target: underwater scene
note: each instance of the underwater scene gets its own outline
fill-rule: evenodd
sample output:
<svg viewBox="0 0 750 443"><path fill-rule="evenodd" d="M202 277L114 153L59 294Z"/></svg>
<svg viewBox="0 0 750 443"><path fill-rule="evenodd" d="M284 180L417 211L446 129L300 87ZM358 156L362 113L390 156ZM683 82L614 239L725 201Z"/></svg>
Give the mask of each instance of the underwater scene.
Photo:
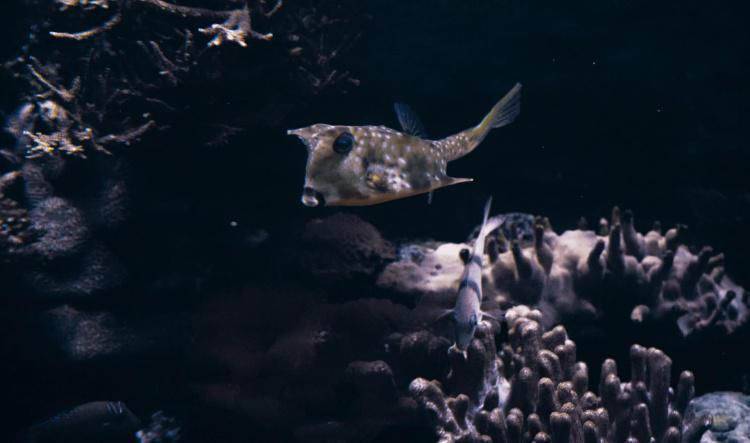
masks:
<svg viewBox="0 0 750 443"><path fill-rule="evenodd" d="M7 0L0 11L0 279L0 377L4 399L0 443L470 442L493 443L750 443L750 34L744 1L599 0Z"/></svg>

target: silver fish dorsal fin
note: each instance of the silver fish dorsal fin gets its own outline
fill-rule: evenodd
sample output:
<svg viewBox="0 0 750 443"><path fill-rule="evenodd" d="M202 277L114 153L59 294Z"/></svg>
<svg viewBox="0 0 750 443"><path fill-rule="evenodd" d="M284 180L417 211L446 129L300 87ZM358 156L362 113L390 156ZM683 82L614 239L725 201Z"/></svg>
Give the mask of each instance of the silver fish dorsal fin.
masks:
<svg viewBox="0 0 750 443"><path fill-rule="evenodd" d="M421 121L411 107L404 103L400 102L396 102L394 105L394 109L397 115L397 117L402 128L405 133L425 139L427 136L425 128Z"/></svg>

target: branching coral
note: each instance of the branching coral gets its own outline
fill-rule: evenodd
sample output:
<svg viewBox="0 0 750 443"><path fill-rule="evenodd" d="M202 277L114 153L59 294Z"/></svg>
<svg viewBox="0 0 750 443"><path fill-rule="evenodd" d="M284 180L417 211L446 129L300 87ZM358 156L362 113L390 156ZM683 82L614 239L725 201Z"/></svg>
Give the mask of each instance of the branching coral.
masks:
<svg viewBox="0 0 750 443"><path fill-rule="evenodd" d="M26 104L22 105L8 124L7 130L25 145L27 156L32 158L59 153L71 156L86 157L86 152L91 149L106 153L110 152L108 147L119 144L128 145L138 140L148 131L157 126L153 120L144 119L143 123L132 125L129 118L123 121L123 130L119 133L102 134L100 129L96 129L97 124L101 124L111 107L129 91L122 89L116 89L112 83L118 83L105 75L99 76L95 91L91 84L84 90L81 77L76 76L69 87L63 86L58 78L57 67L49 65L44 66L34 57L29 57L28 70L28 78L34 90ZM97 102L97 98L103 96L111 92L104 103Z"/></svg>
<svg viewBox="0 0 750 443"><path fill-rule="evenodd" d="M163 31L146 41L138 40L135 43L156 70L147 73L136 64L128 66L121 60L125 46L131 51L131 37L123 38L109 34L121 25L124 17L135 17L133 9L157 10L175 17L223 21L199 30L212 37L208 46L217 46L229 40L246 47L246 38L269 40L272 34L260 34L251 29L250 13L256 11L265 17L270 17L280 10L283 2L279 1L266 11L264 1L251 10L247 5L228 10L217 10L183 6L160 0L122 0L117 2L60 0L61 9L80 12L84 16L106 8L114 12L104 24L85 31L75 32L49 32L52 37L79 41L90 40L81 50L87 51L80 68L70 69L67 62L44 64L31 55L10 65L23 65L26 72L21 74L31 85L32 91L9 124L9 130L27 149L27 156L36 157L59 153L71 156L84 157L92 150L108 153L113 145L130 145L158 126L153 116L175 109L159 97L165 87L175 87L187 76L194 65L193 33L188 30ZM96 41L92 38L106 32L110 40ZM125 107L134 108L137 112L123 113Z"/></svg>
<svg viewBox="0 0 750 443"><path fill-rule="evenodd" d="M300 8L294 12L292 29L287 38L292 46L289 51L290 55L299 61L299 71L302 78L310 87L315 95L330 88L345 90L347 85L359 85L359 80L351 76L350 72L337 67L338 59L350 49L357 41L361 35L361 17L356 14L341 13L331 16L322 11L326 5L321 3ZM354 31L346 29L354 27Z"/></svg>
<svg viewBox="0 0 750 443"><path fill-rule="evenodd" d="M223 8L213 3L202 8L198 3L188 6L163 0L59 0L57 9L43 18L53 30L48 35L54 40L73 40L73 44L47 44L51 40L34 28L22 56L6 65L31 85L31 91L24 96L11 125L11 132L33 157L57 154L85 157L93 151L110 152L115 145L130 145L154 130L167 128L173 115L182 111L199 112L214 104L211 96L194 100L194 88L188 93L174 91L187 83L206 84L208 88L224 88L219 79L223 76L242 79L249 89L246 93L256 101L255 106L243 107L242 122L228 121L226 114L220 123L192 115L178 121L199 120L216 132L207 142L210 146L219 144L238 129L278 116L278 112L288 112L289 103L300 103L300 96L284 100L283 95L293 91L304 96L316 95L324 91L346 91L346 84L357 83L341 65L340 56L350 48L362 28L356 24L346 25L363 14L346 15L335 12L343 6L337 3L286 7L281 0L225 1ZM280 43L289 47L291 56L265 45L269 58L237 68L252 70L244 75L224 68L226 51L208 51L195 42L205 35L208 48L232 42L245 47L253 40L269 41L274 34L254 31L252 19L268 20L285 10L282 20L273 20L274 30L288 37ZM303 86L285 84L271 97L264 87L268 70L300 72L300 76L287 79ZM105 22L83 31L64 31L74 23L98 21L107 14ZM233 111L229 117L241 117Z"/></svg>
<svg viewBox="0 0 750 443"><path fill-rule="evenodd" d="M109 9L109 0L56 0L57 3L60 4L61 9L64 10L71 8L80 7L87 10L92 9L100 8L105 9Z"/></svg>
<svg viewBox="0 0 750 443"><path fill-rule="evenodd" d="M580 319L622 322L631 321L638 324L669 321L678 332L686 336L711 330L728 336L750 319L750 296L727 276L723 266L723 255L714 253L708 246L695 253L682 243L681 226L662 234L658 225L645 235L635 232L632 213L614 210L611 222L601 223L599 235L589 230L572 230L558 235L541 220L530 230L527 222L518 229L507 228L488 240L489 265L485 270L485 293L495 306L507 307L519 303L539 306L545 316L544 321L547 326L560 321L565 323ZM408 256L386 268L379 278L380 286L409 292L434 293L451 292L460 274L460 267L454 254L466 245L441 244L436 248L423 248L423 257L419 262ZM528 241L524 241L521 234L529 231ZM446 256L440 251L453 251Z"/></svg>
<svg viewBox="0 0 750 443"><path fill-rule="evenodd" d="M162 0L118 0L118 10L103 24L89 30L71 33L67 32L50 32L53 37L77 40L84 40L109 31L120 25L128 8L139 6L144 6L182 17L189 17L210 20L225 20L221 23L215 23L206 28L198 29L203 33L213 37L207 46L219 46L225 41L234 42L241 46L246 47L248 37L258 40L272 40L273 34L262 34L255 31L251 25L251 9L246 6L231 10L217 10L179 5ZM57 0L63 5L63 9L78 7L89 9L96 7L109 8L108 0L98 1ZM277 0L276 4L268 11L263 11L262 5L258 5L256 9L266 17L272 17L282 6L282 0Z"/></svg>
<svg viewBox="0 0 750 443"><path fill-rule="evenodd" d="M576 361L576 347L561 325L545 333L540 324L542 313L520 305L507 312L508 340L497 353L492 338L494 328L484 325L472 343L467 360L457 356L451 359L451 373L463 383L475 384L457 389L449 374L446 384L417 377L409 386L411 394L432 422L441 441L533 442L617 442L634 441L647 443L653 441L680 442L682 434L682 417L694 391L692 374L686 370L679 378L674 399L670 397L671 360L661 350L633 345L631 349L631 382L623 383L619 377L616 362L610 359L603 362L597 395L590 388L586 363Z"/></svg>

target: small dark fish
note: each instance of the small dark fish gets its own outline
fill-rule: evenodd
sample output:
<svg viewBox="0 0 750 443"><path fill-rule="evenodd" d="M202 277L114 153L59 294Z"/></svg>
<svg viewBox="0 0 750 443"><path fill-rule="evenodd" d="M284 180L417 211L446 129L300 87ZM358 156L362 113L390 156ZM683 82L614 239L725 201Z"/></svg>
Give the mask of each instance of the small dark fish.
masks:
<svg viewBox="0 0 750 443"><path fill-rule="evenodd" d="M30 443L74 442L78 443L89 442L130 442L135 441L135 434L141 426L140 420L121 402L97 401L83 404L30 427L22 441Z"/></svg>
<svg viewBox="0 0 750 443"><path fill-rule="evenodd" d="M519 115L521 84L516 84L492 109L477 126L441 140L426 140L422 124L410 108L401 104L396 104L396 111L404 133L382 126L339 126L320 124L288 131L289 134L298 136L308 148L308 156L302 202L308 206L358 206L371 205L424 193L429 193L436 189L474 180L470 178L459 178L449 177L446 172L447 163L463 156L474 150L492 128L499 128L511 123Z"/></svg>

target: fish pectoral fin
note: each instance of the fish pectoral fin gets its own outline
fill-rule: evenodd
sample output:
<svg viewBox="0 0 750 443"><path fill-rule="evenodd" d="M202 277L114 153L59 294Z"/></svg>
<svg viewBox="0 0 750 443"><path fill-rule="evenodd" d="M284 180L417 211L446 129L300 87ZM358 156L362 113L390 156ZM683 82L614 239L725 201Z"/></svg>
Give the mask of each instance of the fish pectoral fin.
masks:
<svg viewBox="0 0 750 443"><path fill-rule="evenodd" d="M481 315L484 318L488 318L492 320L499 321L497 317L482 310Z"/></svg>
<svg viewBox="0 0 750 443"><path fill-rule="evenodd" d="M432 322L432 324L435 324L445 320L449 318L453 315L454 311L453 309L446 309L441 312L439 316L435 318Z"/></svg>

